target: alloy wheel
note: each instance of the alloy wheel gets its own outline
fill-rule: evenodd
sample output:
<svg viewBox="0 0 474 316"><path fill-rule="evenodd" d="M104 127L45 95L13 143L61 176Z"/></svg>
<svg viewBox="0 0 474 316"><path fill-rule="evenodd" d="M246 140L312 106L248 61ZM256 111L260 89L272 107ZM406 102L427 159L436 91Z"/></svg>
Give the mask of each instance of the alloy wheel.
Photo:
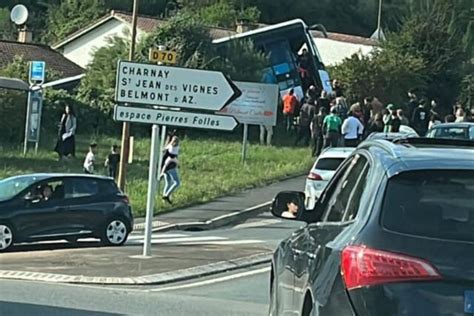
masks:
<svg viewBox="0 0 474 316"><path fill-rule="evenodd" d="M125 224L120 220L115 219L108 224L106 228L106 235L107 241L109 244L116 245L120 245L125 242L127 235L127 228Z"/></svg>
<svg viewBox="0 0 474 316"><path fill-rule="evenodd" d="M3 251L9 248L13 243L13 233L10 227L4 224L0 224L0 251Z"/></svg>

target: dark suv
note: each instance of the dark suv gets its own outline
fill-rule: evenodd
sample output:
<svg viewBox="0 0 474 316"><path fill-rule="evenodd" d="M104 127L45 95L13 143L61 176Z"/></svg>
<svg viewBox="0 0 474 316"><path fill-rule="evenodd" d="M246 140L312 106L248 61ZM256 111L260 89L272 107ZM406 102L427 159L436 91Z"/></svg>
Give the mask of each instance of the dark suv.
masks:
<svg viewBox="0 0 474 316"><path fill-rule="evenodd" d="M112 178L89 175L57 174L32 174L8 178L0 181L0 251L6 250L16 243L31 241L65 239L71 242L76 242L78 238L89 237L100 238L105 245L120 245L124 243L133 227L133 218L128 199L117 187Z"/></svg>
<svg viewBox="0 0 474 316"><path fill-rule="evenodd" d="M309 315L334 316L357 315L366 316L417 315L474 315L474 142L417 138L401 140L395 143L384 140L369 141L362 143L350 157L344 161L312 210L304 210L304 194L299 192L282 192L273 200L272 213L277 216L303 221L307 223L280 244L272 259L270 315Z"/></svg>

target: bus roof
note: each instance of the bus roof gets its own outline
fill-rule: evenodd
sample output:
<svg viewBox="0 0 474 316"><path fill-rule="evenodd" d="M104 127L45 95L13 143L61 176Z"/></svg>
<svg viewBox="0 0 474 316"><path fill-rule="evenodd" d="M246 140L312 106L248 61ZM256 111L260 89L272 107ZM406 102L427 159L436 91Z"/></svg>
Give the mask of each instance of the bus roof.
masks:
<svg viewBox="0 0 474 316"><path fill-rule="evenodd" d="M227 37L225 37L218 39L213 40L213 43L216 44L222 43L233 39L243 38L254 35L274 30L279 29L283 27L292 26L297 24L301 24L306 28L307 26L303 20L301 19L294 19L292 20L291 20L267 26L253 30L241 33Z"/></svg>

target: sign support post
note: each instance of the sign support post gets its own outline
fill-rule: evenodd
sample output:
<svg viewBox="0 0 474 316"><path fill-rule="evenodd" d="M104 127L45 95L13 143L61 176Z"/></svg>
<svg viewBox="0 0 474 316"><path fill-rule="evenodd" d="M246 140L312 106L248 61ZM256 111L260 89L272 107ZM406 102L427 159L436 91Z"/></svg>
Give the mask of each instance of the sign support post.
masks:
<svg viewBox="0 0 474 316"><path fill-rule="evenodd" d="M24 141L23 155L26 156L28 148L28 137L30 121L31 103L31 97L32 93L31 89L28 93L27 109L26 114L25 130Z"/></svg>
<svg viewBox="0 0 474 316"><path fill-rule="evenodd" d="M148 188L146 208L145 233L145 237L143 251L143 257L149 257L151 253L152 221L153 217L156 187L157 181L156 175L157 171L157 167L159 163L157 160L158 159L157 155L160 148L158 143L159 127L155 123L152 127L151 145L151 149L149 167Z"/></svg>
<svg viewBox="0 0 474 316"><path fill-rule="evenodd" d="M241 159L242 163L245 163L246 158L247 154L248 133L248 124L244 124L243 127L243 142Z"/></svg>

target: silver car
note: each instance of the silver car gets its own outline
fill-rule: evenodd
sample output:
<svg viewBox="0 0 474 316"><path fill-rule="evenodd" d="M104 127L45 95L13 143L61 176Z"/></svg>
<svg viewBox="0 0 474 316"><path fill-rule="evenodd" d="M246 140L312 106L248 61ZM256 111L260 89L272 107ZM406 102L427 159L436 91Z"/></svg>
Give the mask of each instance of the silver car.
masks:
<svg viewBox="0 0 474 316"><path fill-rule="evenodd" d="M322 192L332 177L339 166L356 148L344 147L336 147L324 150L315 162L307 178L305 187L306 205L306 209L313 209L316 202Z"/></svg>

